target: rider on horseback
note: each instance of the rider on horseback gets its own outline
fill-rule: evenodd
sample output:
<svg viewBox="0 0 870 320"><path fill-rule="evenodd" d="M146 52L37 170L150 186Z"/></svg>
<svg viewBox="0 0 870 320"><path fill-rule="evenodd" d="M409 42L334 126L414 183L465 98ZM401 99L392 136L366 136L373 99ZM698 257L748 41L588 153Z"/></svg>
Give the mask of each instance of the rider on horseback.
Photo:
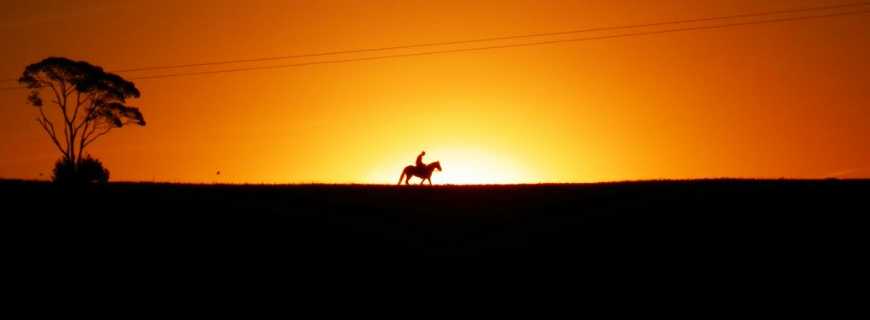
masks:
<svg viewBox="0 0 870 320"><path fill-rule="evenodd" d="M423 164L422 158L425 154L425 151L422 151L418 156L416 160L416 166L417 170L421 171L425 169L426 168L426 164L424 162Z"/></svg>
<svg viewBox="0 0 870 320"><path fill-rule="evenodd" d="M422 185L427 180L431 186L432 183L431 176L434 170L442 171L440 161L436 161L428 164L423 163L422 158L426 153L423 150L417 157L415 166L409 165L405 167L400 176L398 184L402 184L403 180L406 185L410 184L409 182L412 176L415 176L421 178L420 184Z"/></svg>

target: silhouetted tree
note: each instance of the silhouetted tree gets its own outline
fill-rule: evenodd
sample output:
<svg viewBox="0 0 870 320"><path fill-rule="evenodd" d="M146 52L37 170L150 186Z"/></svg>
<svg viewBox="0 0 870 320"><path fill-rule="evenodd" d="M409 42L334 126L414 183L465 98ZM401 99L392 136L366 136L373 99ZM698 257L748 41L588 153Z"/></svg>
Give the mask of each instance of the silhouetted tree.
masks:
<svg viewBox="0 0 870 320"><path fill-rule="evenodd" d="M62 161L73 167L73 172L78 172L74 168L81 164L85 148L99 138L112 130L133 123L144 126L145 122L142 114L139 109L126 104L126 99L139 97L140 93L133 83L113 73L105 72L102 68L83 61L75 61L60 57L50 57L26 67L18 82L30 89L28 100L30 104L38 109L40 116L37 121L63 156ZM47 108L56 111L57 115L48 116L42 94L46 94L49 100L56 108ZM59 122L57 128L51 118Z"/></svg>

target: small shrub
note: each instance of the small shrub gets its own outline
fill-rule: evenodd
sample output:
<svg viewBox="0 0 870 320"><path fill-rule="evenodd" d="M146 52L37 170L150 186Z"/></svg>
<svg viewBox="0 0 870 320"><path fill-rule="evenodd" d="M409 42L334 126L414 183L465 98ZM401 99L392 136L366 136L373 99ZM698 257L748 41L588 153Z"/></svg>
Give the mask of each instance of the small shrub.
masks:
<svg viewBox="0 0 870 320"><path fill-rule="evenodd" d="M74 161L66 159L59 159L54 166L52 179L56 184L73 185L77 185L95 183L104 184L108 182L110 174L108 170L104 168L101 162L97 159L87 156L76 165Z"/></svg>

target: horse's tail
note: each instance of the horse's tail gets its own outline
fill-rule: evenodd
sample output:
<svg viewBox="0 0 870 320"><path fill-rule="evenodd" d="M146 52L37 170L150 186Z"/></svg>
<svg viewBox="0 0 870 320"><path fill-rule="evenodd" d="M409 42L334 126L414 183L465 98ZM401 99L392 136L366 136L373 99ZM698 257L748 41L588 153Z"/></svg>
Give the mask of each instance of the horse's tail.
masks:
<svg viewBox="0 0 870 320"><path fill-rule="evenodd" d="M401 172L399 180L397 184L397 185L401 185L401 183L403 179L406 174L407 169L403 169L402 174Z"/></svg>

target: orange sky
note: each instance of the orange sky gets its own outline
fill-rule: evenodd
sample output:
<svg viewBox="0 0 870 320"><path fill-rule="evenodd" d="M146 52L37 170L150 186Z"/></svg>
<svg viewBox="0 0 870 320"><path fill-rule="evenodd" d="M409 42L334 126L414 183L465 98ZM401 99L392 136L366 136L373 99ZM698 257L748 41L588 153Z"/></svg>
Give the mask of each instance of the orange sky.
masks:
<svg viewBox="0 0 870 320"><path fill-rule="evenodd" d="M134 81L143 95L131 103L141 108L149 125L115 130L87 149L111 170L113 180L254 183L340 182L395 183L403 165L412 164L419 150L427 150L426 161L441 160L445 171L434 175L434 183L576 182L668 178L739 177L779 178L870 177L870 59L870 14L844 17L616 39L199 76ZM625 25L817 6L851 1L349 1L134 1L13 1L0 12L0 37L5 40L0 55L0 79L18 78L26 65L50 56L64 56L115 69L241 59ZM0 178L47 178L54 160L60 156L34 120L37 111L26 104L26 91L0 91ZM126 77L374 56L381 52L156 72L120 73ZM418 49L385 52L389 54L426 51ZM436 48L470 48L477 44Z"/></svg>

